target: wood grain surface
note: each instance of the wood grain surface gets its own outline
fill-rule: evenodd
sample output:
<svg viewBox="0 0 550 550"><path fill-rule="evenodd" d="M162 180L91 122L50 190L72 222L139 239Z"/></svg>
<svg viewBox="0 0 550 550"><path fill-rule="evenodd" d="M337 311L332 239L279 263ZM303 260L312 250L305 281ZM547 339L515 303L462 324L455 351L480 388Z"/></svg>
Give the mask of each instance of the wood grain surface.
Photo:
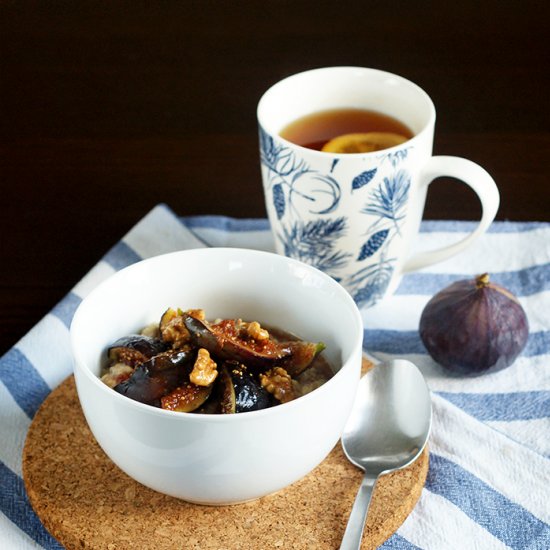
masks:
<svg viewBox="0 0 550 550"><path fill-rule="evenodd" d="M240 217L265 217L257 148L256 104L263 91L282 77L310 68L334 65L369 66L398 73L420 84L432 97L438 110L435 153L463 156L482 164L496 179L503 197L498 219L548 220L550 169L550 67L547 43L550 4L542 1L387 2L223 1L149 2L1 2L0 7L0 354L8 349L56 304L113 243L158 202L168 203L179 215L218 214ZM474 219L480 214L476 198L459 184L448 178L431 187L425 216L431 219Z"/></svg>

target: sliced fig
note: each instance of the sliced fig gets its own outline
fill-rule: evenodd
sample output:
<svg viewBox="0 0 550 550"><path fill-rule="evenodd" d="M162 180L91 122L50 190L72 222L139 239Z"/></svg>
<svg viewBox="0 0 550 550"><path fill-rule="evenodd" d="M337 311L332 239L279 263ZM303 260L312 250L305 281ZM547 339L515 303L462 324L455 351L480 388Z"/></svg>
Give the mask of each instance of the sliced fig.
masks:
<svg viewBox="0 0 550 550"><path fill-rule="evenodd" d="M322 342L316 343L301 341L291 341L280 344L290 351L290 356L279 362L279 366L283 367L291 377L296 377L311 366L316 357L327 347Z"/></svg>
<svg viewBox="0 0 550 550"><path fill-rule="evenodd" d="M202 406L210 396L212 390L212 386L200 386L187 382L176 388L173 391L161 398L161 408L178 412L191 412Z"/></svg>
<svg viewBox="0 0 550 550"><path fill-rule="evenodd" d="M223 364L220 370L217 385L218 408L220 413L225 414L232 414L236 412L236 404L235 391L232 379L227 367L227 364Z"/></svg>
<svg viewBox="0 0 550 550"><path fill-rule="evenodd" d="M149 359L149 368L154 372L159 372L170 369L174 367L179 367L185 365L192 366L196 356L196 351L188 349L190 350L183 350L172 352L165 352L157 355Z"/></svg>
<svg viewBox="0 0 550 550"><path fill-rule="evenodd" d="M123 395L129 398L143 403L154 404L162 397L173 390L181 383L184 376L184 369L181 369L182 365L192 362L193 356L192 352L178 352L173 354L165 353L153 357L136 368L130 377L115 386L114 390Z"/></svg>
<svg viewBox="0 0 550 550"><path fill-rule="evenodd" d="M133 367L146 361L152 357L166 350L166 345L159 339L143 335L136 334L117 339L108 349L108 356L111 363L122 363Z"/></svg>
<svg viewBox="0 0 550 550"><path fill-rule="evenodd" d="M115 386L114 390L123 395L131 399L148 404L153 404L164 395L177 387L181 380L181 371L176 367L162 371L163 372L152 373L148 367L147 362L138 366L129 378Z"/></svg>
<svg viewBox="0 0 550 550"><path fill-rule="evenodd" d="M274 403L272 395L265 389L262 386L258 379L249 371L245 365L232 362L227 362L225 365L229 373L234 390L235 406L235 412L238 413L253 411L271 407Z"/></svg>
<svg viewBox="0 0 550 550"><path fill-rule="evenodd" d="M282 359L289 356L292 352L287 347L279 344L271 339L259 340L251 338L243 338L237 320L229 319L216 324L211 324L186 314L184 318L185 325L188 330L195 345L207 349L210 353L221 359L243 363L250 367L261 368L268 368L275 365Z"/></svg>

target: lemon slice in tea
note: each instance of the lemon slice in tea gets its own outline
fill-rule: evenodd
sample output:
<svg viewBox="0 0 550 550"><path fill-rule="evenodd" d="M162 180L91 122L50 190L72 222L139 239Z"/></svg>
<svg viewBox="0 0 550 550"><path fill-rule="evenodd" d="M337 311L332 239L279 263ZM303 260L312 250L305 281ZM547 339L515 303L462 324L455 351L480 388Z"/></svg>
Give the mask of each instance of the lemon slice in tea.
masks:
<svg viewBox="0 0 550 550"><path fill-rule="evenodd" d="M325 152L338 153L363 153L377 151L389 148L403 143L410 139L400 134L385 132L371 132L367 133L351 133L335 137L326 143L321 150Z"/></svg>

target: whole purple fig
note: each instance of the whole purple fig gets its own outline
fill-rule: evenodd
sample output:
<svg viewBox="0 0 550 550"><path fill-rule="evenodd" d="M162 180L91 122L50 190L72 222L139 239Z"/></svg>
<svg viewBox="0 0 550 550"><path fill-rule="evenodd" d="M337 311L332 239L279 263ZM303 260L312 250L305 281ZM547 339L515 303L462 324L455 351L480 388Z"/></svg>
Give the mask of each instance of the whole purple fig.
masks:
<svg viewBox="0 0 550 550"><path fill-rule="evenodd" d="M422 312L419 329L421 339L433 359L444 367L456 373L473 375L500 370L512 364L526 344L529 330L527 317L523 308L514 295L504 288L488 281L490 276L486 273L473 279L457 281L433 296Z"/></svg>

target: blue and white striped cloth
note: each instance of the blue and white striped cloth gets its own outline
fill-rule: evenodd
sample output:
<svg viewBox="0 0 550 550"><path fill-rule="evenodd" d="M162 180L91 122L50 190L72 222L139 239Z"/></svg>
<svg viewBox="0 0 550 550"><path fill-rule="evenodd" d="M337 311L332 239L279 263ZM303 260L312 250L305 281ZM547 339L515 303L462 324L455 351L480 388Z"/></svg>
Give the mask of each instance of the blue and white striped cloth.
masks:
<svg viewBox="0 0 550 550"><path fill-rule="evenodd" d="M395 535L382 546L386 549L550 549L550 223L525 223L497 222L473 247L461 255L421 272L406 276L394 296L363 313L365 329L364 348L373 357L401 356L414 361L422 370L433 393L434 422L430 445L430 467L426 485L415 509ZM174 250L207 246L225 246L274 250L267 219L241 220L211 216L178 219L166 206L159 205L137 224L46 317L0 359L0 549L62 548L45 530L29 505L22 480L21 455L27 430L41 402L72 370L68 330L76 306L91 289L115 271L138 260ZM425 352L417 332L420 313L431 296L452 281L484 272L518 296L529 317L531 334L523 354L505 371L476 378L455 378L443 372ZM428 250L454 241L473 228L472 222L424 222L418 242L420 247Z"/></svg>

